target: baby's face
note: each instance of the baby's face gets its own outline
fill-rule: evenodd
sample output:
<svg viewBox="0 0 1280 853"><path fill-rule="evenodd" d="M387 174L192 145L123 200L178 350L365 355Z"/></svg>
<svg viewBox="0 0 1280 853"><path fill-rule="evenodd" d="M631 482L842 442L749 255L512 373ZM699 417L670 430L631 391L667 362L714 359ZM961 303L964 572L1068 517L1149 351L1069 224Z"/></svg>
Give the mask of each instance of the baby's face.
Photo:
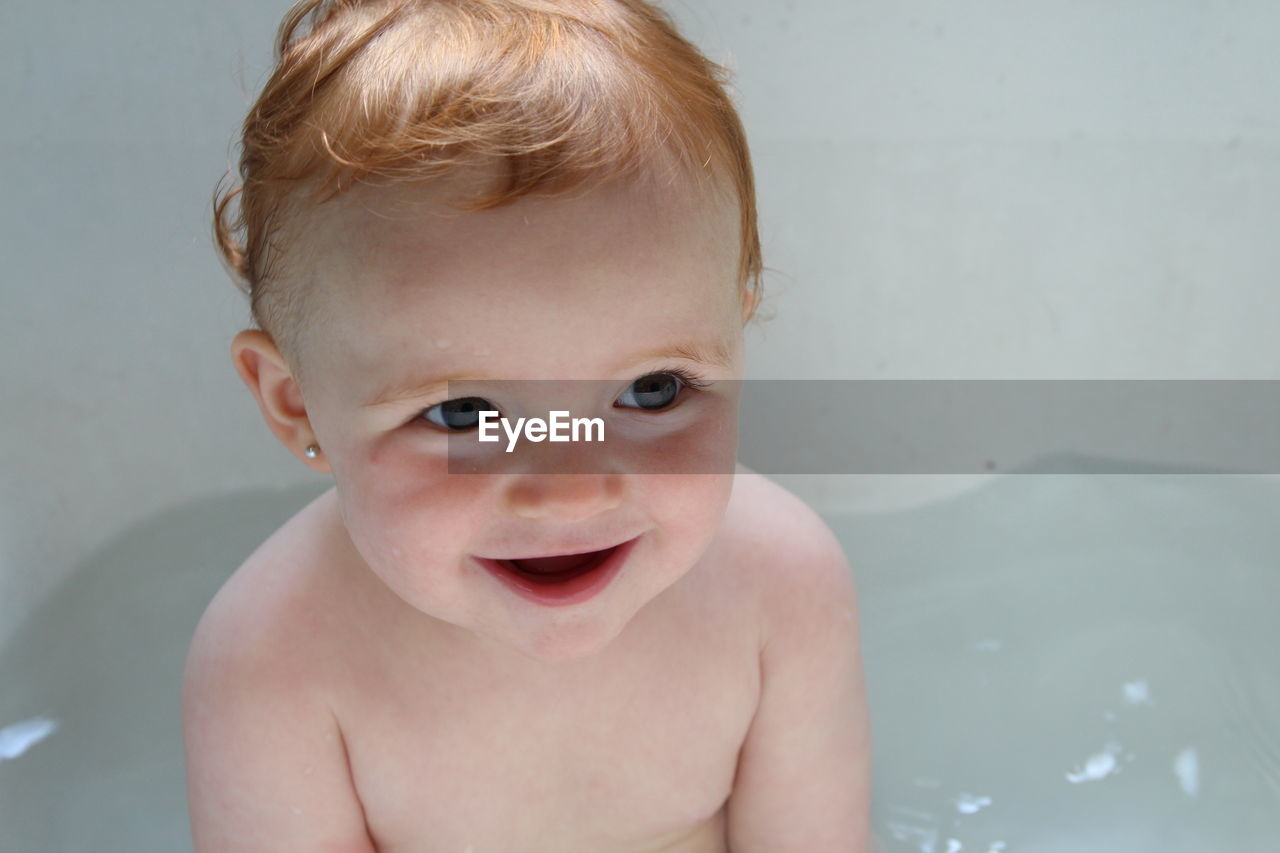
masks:
<svg viewBox="0 0 1280 853"><path fill-rule="evenodd" d="M478 214L449 211L421 189L381 189L341 198L311 232L315 324L304 341L306 411L333 474L346 527L369 568L400 599L434 620L542 661L567 660L594 654L616 637L641 608L679 580L705 552L727 506L736 449L737 380L742 376L743 309L737 285L739 226L734 205L683 197L684 191L610 187L571 199L528 199ZM542 444L505 456L506 441L480 445L472 429L466 451L484 473L449 473L450 456L464 446L448 430L444 402L475 395L505 415L547 418L551 407L604 421L605 444ZM603 569L563 586L534 583L494 561L600 550L623 543L615 573ZM661 374L678 368L710 386L699 389L677 386ZM693 359L676 352L719 353L719 359ZM499 380L608 380L544 384ZM546 385L561 389L559 398L539 397Z"/></svg>

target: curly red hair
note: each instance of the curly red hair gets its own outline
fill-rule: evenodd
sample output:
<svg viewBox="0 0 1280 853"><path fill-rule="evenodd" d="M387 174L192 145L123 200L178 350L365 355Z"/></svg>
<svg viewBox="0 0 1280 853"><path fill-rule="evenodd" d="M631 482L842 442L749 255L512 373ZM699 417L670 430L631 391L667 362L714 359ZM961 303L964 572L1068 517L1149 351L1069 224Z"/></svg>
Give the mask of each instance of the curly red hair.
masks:
<svg viewBox="0 0 1280 853"><path fill-rule="evenodd" d="M739 284L745 297L757 305L762 266L751 161L742 123L726 90L730 74L682 37L665 12L642 0L300 0L289 10L279 27L275 48L276 67L243 123L238 187L218 185L213 196L215 244L236 285L249 296L254 321L275 338L284 353L296 352L295 335L305 320L302 295L279 276L277 236L285 219L330 198L357 181L427 181L467 164L496 159L506 167L506 183L459 206L473 211L499 206L527 195L553 196L642 172L660 162L674 162L685 175L734 190L741 220ZM238 196L238 211L232 219L227 207Z"/></svg>

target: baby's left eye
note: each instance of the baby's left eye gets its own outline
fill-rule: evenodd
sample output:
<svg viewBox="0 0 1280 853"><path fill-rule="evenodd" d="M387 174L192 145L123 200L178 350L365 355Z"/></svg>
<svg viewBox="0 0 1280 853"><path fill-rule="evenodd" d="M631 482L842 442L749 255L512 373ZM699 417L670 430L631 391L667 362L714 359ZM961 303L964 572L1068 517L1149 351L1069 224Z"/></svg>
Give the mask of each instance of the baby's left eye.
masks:
<svg viewBox="0 0 1280 853"><path fill-rule="evenodd" d="M659 411L668 407L675 401L682 387L703 387L701 383L678 371L665 371L645 375L634 381L631 385L619 398L619 402L625 406L650 411Z"/></svg>

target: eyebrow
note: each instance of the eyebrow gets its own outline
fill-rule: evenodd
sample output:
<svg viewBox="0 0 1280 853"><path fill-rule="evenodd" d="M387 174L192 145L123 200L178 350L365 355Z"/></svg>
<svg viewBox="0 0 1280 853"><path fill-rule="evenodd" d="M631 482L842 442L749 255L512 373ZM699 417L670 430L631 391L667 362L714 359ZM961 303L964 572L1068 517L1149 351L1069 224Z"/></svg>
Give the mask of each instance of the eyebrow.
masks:
<svg viewBox="0 0 1280 853"><path fill-rule="evenodd" d="M654 360L678 358L730 370L732 360L730 348L725 341L717 340L706 344L688 343L664 347L637 354L623 363L631 364ZM474 381L494 381L493 377L460 374L455 376L413 380L395 385L380 392L371 402L364 404L365 408L379 407L422 397L447 386L449 382L469 380Z"/></svg>

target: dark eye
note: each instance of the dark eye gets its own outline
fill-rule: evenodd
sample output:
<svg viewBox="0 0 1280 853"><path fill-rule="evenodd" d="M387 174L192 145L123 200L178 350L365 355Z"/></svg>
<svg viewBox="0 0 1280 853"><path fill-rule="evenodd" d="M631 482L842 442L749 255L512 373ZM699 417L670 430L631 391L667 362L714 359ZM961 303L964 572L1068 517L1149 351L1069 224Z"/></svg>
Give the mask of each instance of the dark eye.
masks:
<svg viewBox="0 0 1280 853"><path fill-rule="evenodd" d="M427 421L448 431L459 432L475 428L479 423L479 416L481 411L496 411L497 408L484 399L477 397L467 397L446 401L424 410L420 416Z"/></svg>
<svg viewBox="0 0 1280 853"><path fill-rule="evenodd" d="M646 375L634 381L618 400L625 406L639 408L644 410L655 411L665 409L673 403L678 395L683 384L682 378L678 375L670 372L661 372Z"/></svg>

